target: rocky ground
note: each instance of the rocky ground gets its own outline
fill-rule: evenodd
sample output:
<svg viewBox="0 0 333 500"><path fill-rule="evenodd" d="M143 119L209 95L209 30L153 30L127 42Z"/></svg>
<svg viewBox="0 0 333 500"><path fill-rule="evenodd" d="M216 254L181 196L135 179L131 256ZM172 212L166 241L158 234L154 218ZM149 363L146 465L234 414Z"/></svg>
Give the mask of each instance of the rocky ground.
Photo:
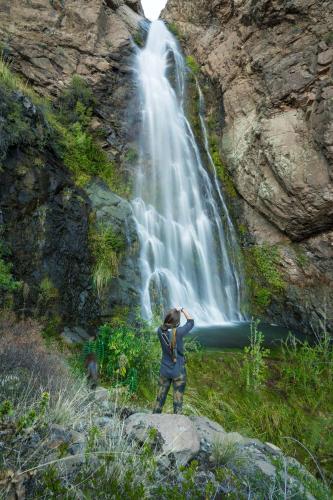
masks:
<svg viewBox="0 0 333 500"><path fill-rule="evenodd" d="M38 467L14 472L9 468L3 471L0 484L11 498L18 494L20 498L34 498L40 494L72 494L74 498L82 498L89 492L94 491L87 478L98 474L109 456L115 455L112 467L123 466L122 475L129 469L125 457L116 456L120 453L135 456L141 463L141 477L136 477L138 466L132 461L133 474L133 488L139 480L143 488L142 492L128 491L128 498L198 498L292 498L301 499L328 498L315 479L295 460L282 454L281 450L272 444L246 438L235 432L228 433L218 424L204 417L166 414L158 415L119 404L117 391L100 387L92 394L82 393L83 401L90 409L72 424L49 423L46 427L37 422L17 433L16 446L20 448L20 460L29 455L39 459ZM108 482L115 470L107 470L101 488L108 488L105 492L101 489L94 492L94 498L117 498L126 482L118 485L117 493ZM2 418L1 427L2 440L0 444L5 450L14 425L13 418ZM8 467L12 460L7 457ZM145 468L149 468L150 476Z"/></svg>

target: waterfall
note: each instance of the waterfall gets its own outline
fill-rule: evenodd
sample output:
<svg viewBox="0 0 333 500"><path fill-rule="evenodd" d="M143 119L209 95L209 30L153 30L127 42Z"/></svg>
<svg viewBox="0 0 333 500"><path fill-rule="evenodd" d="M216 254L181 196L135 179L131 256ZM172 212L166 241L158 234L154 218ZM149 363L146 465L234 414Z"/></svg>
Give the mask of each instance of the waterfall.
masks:
<svg viewBox="0 0 333 500"><path fill-rule="evenodd" d="M214 173L212 181L205 169L193 132L184 112L186 66L176 40L161 21L156 21L151 24L146 46L137 52L136 69L142 112L141 131L139 141L139 155L135 187L135 199L131 202L140 242L140 266L142 283L141 296L143 317L150 319L154 306L171 307L179 305L188 308L196 318L196 325L219 324L243 319L240 311L241 283L240 275L237 265L237 242L233 226L217 180L214 164L209 152L208 141L203 112L204 100L199 87L201 113L200 118L207 158Z"/></svg>

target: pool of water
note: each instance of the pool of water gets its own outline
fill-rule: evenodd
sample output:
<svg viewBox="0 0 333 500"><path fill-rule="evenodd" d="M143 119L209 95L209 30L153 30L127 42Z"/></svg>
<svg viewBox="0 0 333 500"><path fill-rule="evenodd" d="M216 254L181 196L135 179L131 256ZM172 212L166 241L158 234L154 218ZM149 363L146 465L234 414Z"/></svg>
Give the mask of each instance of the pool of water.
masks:
<svg viewBox="0 0 333 500"><path fill-rule="evenodd" d="M196 327L190 332L190 337L195 338L199 341L201 345L209 349L230 348L242 348L247 345L249 345L250 329L250 322L235 322L217 326L216 325L209 327ZM284 327L270 324L260 323L257 328L264 334L264 345L271 348L279 346L283 340L287 338L290 331L291 330ZM292 331L291 333L301 340L305 340L308 337L298 332Z"/></svg>

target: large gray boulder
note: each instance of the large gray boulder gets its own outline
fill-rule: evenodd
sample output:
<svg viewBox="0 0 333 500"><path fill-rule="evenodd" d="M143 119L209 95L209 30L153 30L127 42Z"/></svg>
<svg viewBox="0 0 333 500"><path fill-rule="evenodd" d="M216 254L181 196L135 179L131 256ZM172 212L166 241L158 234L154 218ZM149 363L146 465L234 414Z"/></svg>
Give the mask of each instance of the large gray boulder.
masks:
<svg viewBox="0 0 333 500"><path fill-rule="evenodd" d="M162 441L162 450L161 455L167 456L172 454L175 458L177 465L184 465L194 458L199 451L200 447L200 443L199 436L192 422L187 416L181 415L159 414L150 414L136 413L127 418L125 422L125 432L135 440L144 443L148 436L149 429L156 429Z"/></svg>

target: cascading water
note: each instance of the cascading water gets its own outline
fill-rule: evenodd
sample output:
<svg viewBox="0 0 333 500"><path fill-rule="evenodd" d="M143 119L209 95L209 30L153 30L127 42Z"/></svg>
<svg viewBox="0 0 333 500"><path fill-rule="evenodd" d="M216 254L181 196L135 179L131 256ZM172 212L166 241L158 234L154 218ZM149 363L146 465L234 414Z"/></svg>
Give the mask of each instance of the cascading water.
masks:
<svg viewBox="0 0 333 500"><path fill-rule="evenodd" d="M197 325L218 324L242 319L240 308L241 285L236 263L237 257L235 249L237 245L232 224L215 175L212 183L204 168L195 138L183 109L186 67L176 41L162 21L156 21L151 24L146 46L137 53L136 65L142 110L142 118L138 168L136 180L136 196L132 204L141 247L140 254L142 314L147 318L151 318L153 305L161 305L165 308L180 305L188 307L195 315ZM209 152L206 128L201 113L201 123L208 159L215 168ZM167 75L171 64L174 69L173 87ZM200 90L202 105L203 98Z"/></svg>

